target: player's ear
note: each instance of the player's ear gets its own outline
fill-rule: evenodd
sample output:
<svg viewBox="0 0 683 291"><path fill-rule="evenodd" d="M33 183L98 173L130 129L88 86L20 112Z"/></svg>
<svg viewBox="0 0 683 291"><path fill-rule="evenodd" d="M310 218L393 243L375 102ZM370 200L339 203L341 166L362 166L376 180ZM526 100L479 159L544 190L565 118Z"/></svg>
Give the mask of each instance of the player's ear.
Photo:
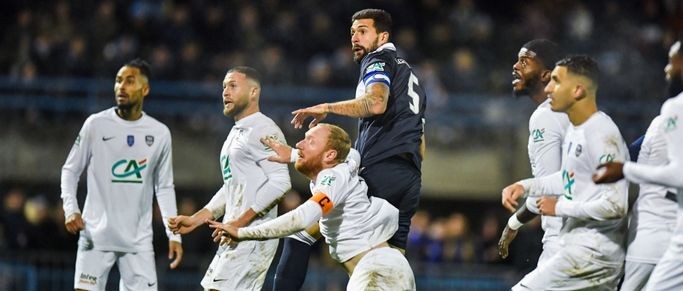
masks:
<svg viewBox="0 0 683 291"><path fill-rule="evenodd" d="M150 87L148 82L145 82L142 87L142 96L145 97L150 93Z"/></svg>
<svg viewBox="0 0 683 291"><path fill-rule="evenodd" d="M330 149L326 151L324 155L324 161L329 163L330 162L334 161L337 157L338 152L337 151L333 149Z"/></svg>
<svg viewBox="0 0 683 291"><path fill-rule="evenodd" d="M379 37L380 43L384 43L389 41L389 32L381 32L379 35Z"/></svg>
<svg viewBox="0 0 683 291"><path fill-rule="evenodd" d="M580 83L575 86L575 88L573 94L576 101L583 99L586 95L586 87L582 84Z"/></svg>
<svg viewBox="0 0 683 291"><path fill-rule="evenodd" d="M552 70L543 70L541 74L541 80L543 84L547 84L550 82L551 78L551 76Z"/></svg>

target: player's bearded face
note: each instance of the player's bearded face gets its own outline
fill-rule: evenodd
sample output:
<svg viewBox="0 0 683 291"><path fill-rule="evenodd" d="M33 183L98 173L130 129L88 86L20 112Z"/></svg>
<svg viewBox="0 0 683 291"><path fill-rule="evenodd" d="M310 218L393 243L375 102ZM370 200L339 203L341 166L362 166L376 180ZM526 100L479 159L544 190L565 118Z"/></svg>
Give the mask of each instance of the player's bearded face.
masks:
<svg viewBox="0 0 683 291"><path fill-rule="evenodd" d="M228 73L223 83L223 91L222 96L224 106L223 110L224 116L233 117L246 109L249 104L249 89L252 89L247 83L246 76L242 73Z"/></svg>
<svg viewBox="0 0 683 291"><path fill-rule="evenodd" d="M314 175L318 173L322 170L322 161L323 151L315 153L305 153L300 150L300 157L296 160L295 165L295 169L304 175L309 177Z"/></svg>
<svg viewBox="0 0 683 291"><path fill-rule="evenodd" d="M352 49L353 56L353 60L357 63L360 63L364 56L377 49L378 48L379 36L376 36L374 40L367 46L362 45L361 43L353 44Z"/></svg>
<svg viewBox="0 0 683 291"><path fill-rule="evenodd" d="M323 167L323 156L327 146L327 139L325 136L325 130L319 126L315 126L306 133L305 138L296 144L296 147L299 151L299 156L295 163L295 169L304 175L311 178L321 171Z"/></svg>
<svg viewBox="0 0 683 291"><path fill-rule="evenodd" d="M518 56L518 61L513 66L512 78L513 76L512 84L513 94L516 98L523 96L531 96L536 92L542 91L544 87L541 78L542 69L540 64L535 58L525 54L523 49Z"/></svg>
<svg viewBox="0 0 683 291"><path fill-rule="evenodd" d="M144 76L140 74L139 69L132 67L123 66L119 71L116 78L114 89L117 108L121 110L128 110L140 106L144 97L145 88L146 84L146 80Z"/></svg>

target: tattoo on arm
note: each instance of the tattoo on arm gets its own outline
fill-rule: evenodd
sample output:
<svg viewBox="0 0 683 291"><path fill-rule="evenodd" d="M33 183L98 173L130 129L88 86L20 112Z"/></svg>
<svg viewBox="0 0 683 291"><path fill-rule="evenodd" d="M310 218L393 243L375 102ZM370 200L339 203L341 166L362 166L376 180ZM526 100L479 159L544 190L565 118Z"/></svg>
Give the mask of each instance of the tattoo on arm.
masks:
<svg viewBox="0 0 683 291"><path fill-rule="evenodd" d="M371 84L366 93L360 98L333 103L328 105L328 112L336 114L350 117L361 118L370 117L374 115L381 114L386 108L389 92L389 87L384 84L375 83L377 84Z"/></svg>

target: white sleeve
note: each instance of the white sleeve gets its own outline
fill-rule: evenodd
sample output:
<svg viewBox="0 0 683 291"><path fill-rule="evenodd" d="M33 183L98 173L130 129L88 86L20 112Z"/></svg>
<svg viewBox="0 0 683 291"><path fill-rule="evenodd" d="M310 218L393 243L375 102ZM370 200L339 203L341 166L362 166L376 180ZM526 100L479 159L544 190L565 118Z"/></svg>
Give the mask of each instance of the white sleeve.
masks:
<svg viewBox="0 0 683 291"><path fill-rule="evenodd" d="M251 155L266 177L266 182L260 188L256 190L256 197L254 203L250 206L256 213L267 212L278 203L283 194L291 188L290 176L287 165L275 162L268 161L267 158L276 154L272 149L263 145L260 141L260 136L252 135L249 141L249 148ZM280 129L275 126L263 128L265 136L273 138L284 144L287 143Z"/></svg>
<svg viewBox="0 0 683 291"><path fill-rule="evenodd" d="M91 156L91 152L92 142L91 137L92 119L88 118L84 123L78 135L62 168L61 175L61 197L63 201L63 207L65 218L67 218L75 213L80 213L80 209L78 205L77 196L77 187L80 176L87 165Z"/></svg>
<svg viewBox="0 0 683 291"><path fill-rule="evenodd" d="M307 228L317 222L322 216L322 208L315 202L309 200L304 203L293 210L272 220L266 222L257 226L238 228L238 235L239 239L248 239L261 240L285 237L292 234Z"/></svg>
<svg viewBox="0 0 683 291"><path fill-rule="evenodd" d="M625 198L628 196L620 190L618 185L614 184L607 184L603 185L599 185L601 195L597 200L585 201L579 201L569 200L562 197L558 201L555 208L556 216L577 218L582 219L589 219L601 221L612 219L621 218L625 216L627 211Z"/></svg>
<svg viewBox="0 0 683 291"><path fill-rule="evenodd" d="M263 171L267 178L267 180L256 192L256 198L253 205L251 207L257 214L265 211L269 211L274 205L278 203L283 194L291 188L291 184L288 169L286 164L282 164L265 160L261 160L263 161L257 162Z"/></svg>
<svg viewBox="0 0 683 291"><path fill-rule="evenodd" d="M520 184L524 187L525 192L527 196L532 197L547 195L561 195L564 191L562 179L562 173L563 172L559 171L552 174L542 177L525 179L518 182Z"/></svg>
<svg viewBox="0 0 683 291"><path fill-rule="evenodd" d="M669 100L662 108L662 121L660 129L662 132L666 141L669 163L665 165L648 165L626 162L623 169L624 176L630 181L640 184L647 183L660 185L668 187L683 188L683 157L683 129L680 124L677 124L678 119L678 115L682 110L676 110L676 104L670 102L674 100Z"/></svg>
<svg viewBox="0 0 683 291"><path fill-rule="evenodd" d="M170 133L167 131L163 140L162 148L159 159L159 162L155 168L154 177L155 184L154 184L157 201L164 222L168 221L169 218L177 215L177 211L176 196L174 188L174 179L172 165L172 141ZM173 234L166 223L164 223L166 234L169 240L181 242L181 236L178 234Z"/></svg>
<svg viewBox="0 0 683 291"><path fill-rule="evenodd" d="M225 191L227 191L225 183L214 195L210 201L206 204L204 208L210 211L214 219L217 219L225 214L226 198Z"/></svg>

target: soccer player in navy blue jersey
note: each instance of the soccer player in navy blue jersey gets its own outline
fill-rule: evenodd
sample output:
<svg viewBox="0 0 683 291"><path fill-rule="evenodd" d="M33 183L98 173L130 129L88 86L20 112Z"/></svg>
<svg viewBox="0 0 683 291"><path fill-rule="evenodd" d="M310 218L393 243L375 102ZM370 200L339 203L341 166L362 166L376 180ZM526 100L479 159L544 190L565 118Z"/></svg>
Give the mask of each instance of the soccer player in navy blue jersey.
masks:
<svg viewBox="0 0 683 291"><path fill-rule="evenodd" d="M378 9L365 9L354 13L350 30L354 62L360 63L360 75L354 99L332 103L324 103L294 111L293 125L300 129L307 118L314 117L308 127L313 127L326 117L328 113L359 118L359 134L354 147L361 153L361 175L369 186L368 195L384 198L399 209L399 229L389 241L390 245L404 252L411 219L418 206L421 183L421 163L425 152L424 133L426 95L411 67L405 60L397 55L396 47L390 41L391 16L388 12ZM283 252L276 273L274 290L298 290L304 282L310 248L316 239L308 233L301 233L285 240Z"/></svg>

